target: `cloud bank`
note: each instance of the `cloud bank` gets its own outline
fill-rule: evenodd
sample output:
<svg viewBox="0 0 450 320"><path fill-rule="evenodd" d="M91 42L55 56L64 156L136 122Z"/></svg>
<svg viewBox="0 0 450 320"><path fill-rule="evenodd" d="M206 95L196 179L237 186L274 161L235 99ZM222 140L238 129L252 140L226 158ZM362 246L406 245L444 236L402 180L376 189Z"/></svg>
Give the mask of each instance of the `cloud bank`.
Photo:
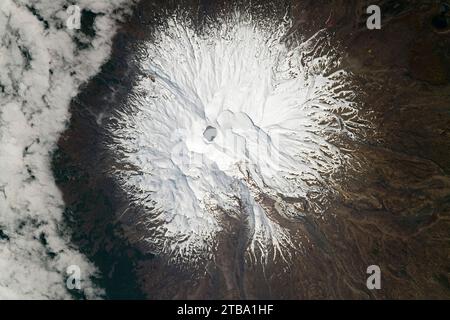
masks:
<svg viewBox="0 0 450 320"><path fill-rule="evenodd" d="M1 0L0 6L0 299L68 299L72 297L65 284L66 268L74 264L80 266L82 273L82 287L87 298L101 297L103 291L90 282L89 277L97 272L95 267L71 245L67 237L61 230L64 203L60 192L55 185L50 166L51 155L60 134L64 130L70 116L68 108L71 100L77 93L79 86L95 74L110 54L111 42L118 23L129 11L132 1L120 0L75 1L55 0ZM67 8L72 3L95 14L92 34L66 28Z"/></svg>

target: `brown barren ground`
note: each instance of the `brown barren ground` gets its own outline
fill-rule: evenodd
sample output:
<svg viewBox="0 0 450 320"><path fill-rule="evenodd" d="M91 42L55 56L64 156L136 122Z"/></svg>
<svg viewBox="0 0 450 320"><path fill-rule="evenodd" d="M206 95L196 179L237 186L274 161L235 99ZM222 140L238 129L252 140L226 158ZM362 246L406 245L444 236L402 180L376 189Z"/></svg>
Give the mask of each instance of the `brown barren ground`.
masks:
<svg viewBox="0 0 450 320"><path fill-rule="evenodd" d="M239 221L231 220L228 225L230 231L222 234L216 261L205 264L206 275L197 277L189 270L166 264L162 258L149 254L139 238L142 232L133 220L120 218L120 213L127 209L113 181L104 174L109 159L100 152L104 133L96 120L98 115L122 103L132 83L133 75L137 72L126 58L134 43L146 38L146 21L150 21L158 5L146 0L137 5L134 16L125 22L115 39L112 58L72 103L72 119L68 129L61 138L54 159L54 172L67 204L66 217L73 234L73 240L99 267L104 276L99 281L105 286L108 298L187 298L210 299L218 298L327 299L417 299L421 298L450 299L450 34L432 25L433 18L439 14L439 5L422 1L385 1L334 0L295 1L280 1L287 4L296 22L291 31L311 35L321 28L328 28L333 40L345 53L342 66L355 75L355 84L375 130L365 133L366 141L354 147L353 155L359 162L361 171L343 171L338 194L322 220L310 215L289 227L294 230L301 245L288 266L278 260L265 266L245 263L239 250L242 232ZM365 9L368 4L379 4L382 9L382 30L367 30ZM368 290L366 286L366 268L373 264L381 266L382 290ZM192 1L200 18L215 8L201 1Z"/></svg>

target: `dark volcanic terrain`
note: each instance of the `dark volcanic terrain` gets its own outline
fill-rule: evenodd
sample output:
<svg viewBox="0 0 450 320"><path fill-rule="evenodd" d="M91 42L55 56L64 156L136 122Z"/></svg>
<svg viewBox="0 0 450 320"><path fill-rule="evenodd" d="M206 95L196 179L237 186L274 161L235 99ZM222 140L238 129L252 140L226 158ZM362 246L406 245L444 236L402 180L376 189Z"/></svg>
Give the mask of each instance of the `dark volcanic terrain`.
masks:
<svg viewBox="0 0 450 320"><path fill-rule="evenodd" d="M124 217L121 213L129 209L122 193L108 173L111 160L104 151L104 141L108 139L102 126L114 108L124 102L136 76L141 72L129 59L139 43L150 39L154 22L177 5L170 1L144 1L135 8L134 14L121 28L115 38L112 57L74 100L71 107L72 118L67 130L60 139L59 148L54 154L53 169L67 205L65 216L74 243L96 263L102 273L100 284L106 288L106 298L134 298L167 299L179 298L218 299L384 299L450 298L450 13L437 1L361 1L357 0L253 1L249 11L278 16L287 9L295 22L290 32L300 32L308 38L319 29L327 28L334 45L346 54L342 58L342 67L353 74L365 117L374 129L364 132L364 140L348 147L358 163L358 169L343 170L337 195L323 216L307 215L296 224L302 243L301 249L293 253L289 264L280 261L270 262L264 268L259 264L242 263L234 251L239 247L239 233L233 234L221 247L215 261L206 262L201 274L166 262L163 257L150 253L141 241L142 226L135 223L129 214ZM198 0L185 3L194 20L201 21L219 9L226 10L232 5L225 1L211 2ZM380 4L382 11L382 30L367 30L365 9L368 4ZM368 265L379 265L381 269L382 289L369 291L366 286ZM94 16L83 20L83 29L89 34Z"/></svg>

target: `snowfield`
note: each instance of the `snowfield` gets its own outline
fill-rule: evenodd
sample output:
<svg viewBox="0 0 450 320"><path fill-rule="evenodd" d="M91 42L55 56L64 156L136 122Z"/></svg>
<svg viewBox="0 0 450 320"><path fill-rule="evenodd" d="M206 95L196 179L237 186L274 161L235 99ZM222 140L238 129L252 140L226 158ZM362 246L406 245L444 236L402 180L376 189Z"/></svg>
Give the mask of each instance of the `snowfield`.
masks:
<svg viewBox="0 0 450 320"><path fill-rule="evenodd" d="M339 55L326 44L329 36L324 29L308 39L297 36L286 37L291 22L256 21L244 14L235 14L208 25L201 31L197 31L188 20L176 15L158 28L152 41L147 42L144 49L147 54L137 62L144 73L131 93L126 106L117 112L109 130L114 139L109 147L117 159L112 173L135 205L145 209L141 222L149 227L146 239L152 250L184 263L194 265L198 261L214 257L218 233L223 230L221 220L238 219L246 224L248 256L264 263L279 256L287 260L290 248L295 250L291 232L278 222L283 219L294 219L311 212L321 213L326 207L328 198L334 191L332 186L333 176L352 160L332 142L340 137L355 139L354 129L357 125L358 111L348 74L339 67ZM267 197L275 204L267 206Z"/></svg>

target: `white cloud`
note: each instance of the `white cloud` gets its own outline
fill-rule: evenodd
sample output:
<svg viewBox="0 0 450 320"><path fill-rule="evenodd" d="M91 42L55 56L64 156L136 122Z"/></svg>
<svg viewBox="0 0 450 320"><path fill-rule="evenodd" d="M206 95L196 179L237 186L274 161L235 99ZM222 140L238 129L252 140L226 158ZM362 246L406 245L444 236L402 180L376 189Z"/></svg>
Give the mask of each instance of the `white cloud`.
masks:
<svg viewBox="0 0 450 320"><path fill-rule="evenodd" d="M65 28L66 13L63 6L72 4L65 0L1 0L0 5L0 294L0 299L67 299L71 297L65 286L65 270L68 265L75 264L80 266L86 280L83 284L87 298L95 298L102 294L102 289L94 287L88 280L90 275L96 272L95 267L71 245L67 238L59 236L58 227L62 222L63 201L50 170L50 156L69 116L68 109L71 99L76 95L79 85L94 75L110 54L111 42L118 22L130 7L132 1L122 0L75 1L79 6L104 15L96 17L95 25L96 35L87 49L78 50L74 41L76 31ZM49 251L57 254L53 259L47 255ZM43 21L30 11L33 7ZM41 234L45 235L46 245L42 244Z"/></svg>

